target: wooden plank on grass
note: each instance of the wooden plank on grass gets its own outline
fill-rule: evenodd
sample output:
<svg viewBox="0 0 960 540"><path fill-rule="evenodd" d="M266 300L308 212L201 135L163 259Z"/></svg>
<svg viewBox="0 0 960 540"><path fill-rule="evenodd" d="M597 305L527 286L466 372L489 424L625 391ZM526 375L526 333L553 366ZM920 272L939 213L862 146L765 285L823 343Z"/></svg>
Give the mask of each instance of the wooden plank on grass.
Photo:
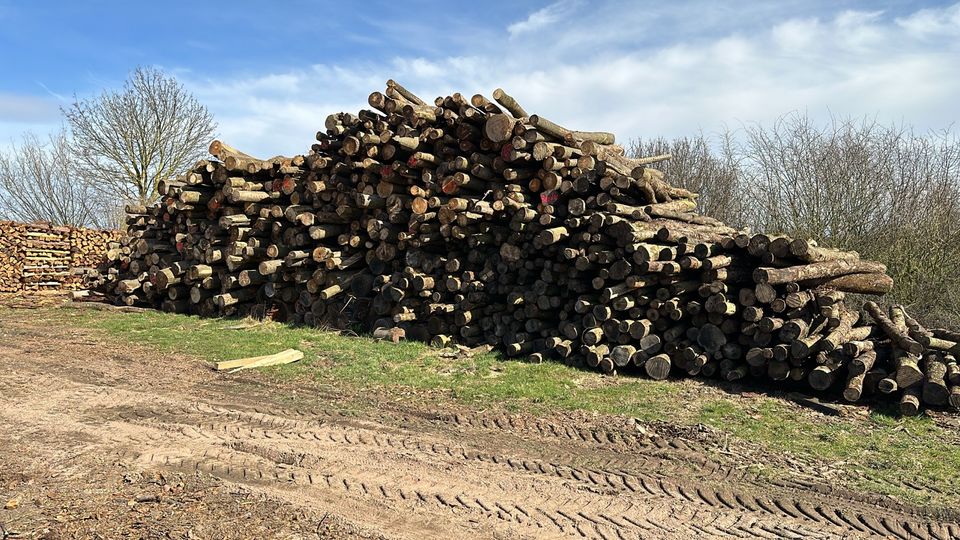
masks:
<svg viewBox="0 0 960 540"><path fill-rule="evenodd" d="M231 373L239 370L277 365L287 364L301 360L304 356L303 352L293 349L288 349L276 354L238 359L219 362L215 363L215 369L218 371L230 370Z"/></svg>

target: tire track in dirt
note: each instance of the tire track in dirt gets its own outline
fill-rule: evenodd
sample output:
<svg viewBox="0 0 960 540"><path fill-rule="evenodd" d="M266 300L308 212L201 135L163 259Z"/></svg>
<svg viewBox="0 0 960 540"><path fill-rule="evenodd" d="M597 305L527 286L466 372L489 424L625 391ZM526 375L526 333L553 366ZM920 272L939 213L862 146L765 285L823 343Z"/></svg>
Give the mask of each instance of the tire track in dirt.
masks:
<svg viewBox="0 0 960 540"><path fill-rule="evenodd" d="M605 538L634 533L641 523L663 528L664 534L693 533L692 523L713 535L734 534L729 524L723 530L710 523L723 523L724 513L753 514L749 527L738 522L735 529L763 530L764 525L779 534L793 530L809 538L811 531L834 529L837 536L850 527L860 532L909 538L922 527L905 519L855 510L823 509L786 497L761 498L745 492L718 490L711 486L688 481L674 481L657 471L662 459L634 455L633 460L642 459L646 470L597 470L559 463L480 452L458 445L432 441L421 436L381 434L347 425L337 425L329 418L310 420L286 418L281 411L262 409L253 412L204 402L158 406L165 398L153 395L145 407L142 399L127 391L78 386L51 400L54 404L88 402L82 425L100 424L106 427L104 439L111 443L167 449L162 464L180 468L193 468L240 483L265 482L314 486L313 477L323 477L353 495L374 496L379 493L390 502L388 493L412 491L421 502L437 500L440 507L477 511L470 504L452 504L458 497L473 500L483 516L542 528L552 526L559 533L575 532L585 538ZM424 483L401 468L394 469L392 483L381 482L362 468L343 468L339 474L297 465L306 461L317 465L338 452L351 456L341 466L355 461L363 446L383 459L382 450L413 457L424 464L445 460L459 463L473 462L496 469L492 476L503 478L506 469L520 476L483 489L448 480ZM665 508L678 503L697 510L680 524ZM521 493L523 501L538 501L531 513L506 493ZM550 477L563 481L560 486L528 481L526 477ZM621 444L615 437L599 438L594 431L594 445ZM204 458L193 462L191 457L202 447ZM756 516L766 514L775 519L769 525ZM503 432L517 427L493 422ZM155 451L145 464L158 465ZM176 448L187 449L187 454L176 456ZM551 505L546 502L563 500L563 504ZM639 522L635 515L648 516Z"/></svg>
<svg viewBox="0 0 960 540"><path fill-rule="evenodd" d="M921 510L879 497L864 496L824 484L801 480L763 480L744 471L721 465L702 456L703 447L695 442L661 440L658 444L631 434L610 430L590 430L558 425L536 420L529 422L513 417L498 416L493 418L469 418L465 421L458 418L450 422L457 425L478 424L484 428L505 432L534 430L542 436L553 436L573 441L584 442L593 450L612 446L624 459L606 460L607 470L574 468L538 460L523 460L474 452L468 455L464 447L449 447L440 443L441 452L452 458L456 454L465 458L504 464L514 469L530 471L532 467L549 468L556 474L579 480L585 479L602 489L609 489L615 485L609 478L620 478L620 483L669 479L674 476L692 477L715 486L731 481L760 486L774 484L783 492L790 492L798 496L801 501L815 492L821 500L817 510L810 511L795 508L786 514L791 516L804 515L816 520L833 520L838 519L822 510L824 497L834 499L835 504L853 501L888 509L897 514L913 514L922 522L925 518ZM258 426L311 426L317 423L283 419L288 412L272 410L258 410ZM309 430L302 432L247 433L250 438L293 440L318 436L315 432ZM415 451L438 453L436 442L429 445L414 440ZM220 409L207 406L206 410L212 413L222 412L238 420L240 413L233 409ZM694 463L696 468L678 467L671 462L677 461ZM749 499L749 495L734 496L727 493L726 500ZM710 499L723 499L723 489L715 495L702 495ZM749 503L740 504L741 509L753 510L757 505ZM353 444L348 435L334 442ZM409 449L410 439L402 438L400 444ZM363 443L363 431L356 431L355 436ZM700 493L711 493L711 487L700 488ZM387 437L386 445L394 445L395 441ZM630 473L631 470L654 471L645 473ZM661 494L673 495L671 490L661 490ZM211 425L212 429L229 429L226 425L220 428ZM384 445L374 436L374 443ZM616 469L628 465L630 470ZM155 415L162 416L159 411L151 411ZM331 431L324 436L334 437ZM598 476L605 481L594 481ZM630 450L627 458L624 450ZM795 503L783 503L795 507Z"/></svg>
<svg viewBox="0 0 960 540"><path fill-rule="evenodd" d="M627 456L652 456L661 458L660 468L667 474L701 477L707 482L730 481L765 486L773 482L782 490L792 490L801 498L813 493L883 507L893 507L900 512L912 514L922 519L928 515L923 509L879 496L854 492L821 481L819 475L794 473L788 478L770 479L760 478L746 469L722 464L705 457L709 450L707 446L689 438L663 437L652 439L628 430L579 426L575 420L561 421L506 414L425 413L414 410L405 410L396 415L387 410L379 412L385 422L377 425L377 429L385 429L387 424L417 424L425 421L441 429L470 429L493 434L532 435L538 437L579 443L595 455L606 449L616 457L605 466L616 467ZM261 414L263 422L274 427L289 426L312 426L299 418L330 418L363 426L363 420L334 409L319 407L305 408L262 408L259 404L234 403L230 414ZM104 381L101 372L87 367L78 371L67 371L62 376L82 384L89 384L94 380ZM229 378L210 378L208 370L200 366L192 366L198 369L218 391L209 390L216 395L223 389L232 390ZM938 490L905 479L893 485L919 492ZM960 520L960 514L939 515L941 519ZM212 414L219 410L215 405L205 405ZM126 381L128 385L143 386L141 381ZM36 375L44 376L43 368L34 368ZM129 359L129 355L118 355L119 360ZM673 463L680 463L681 467L676 472ZM91 386L91 392L98 393L97 386Z"/></svg>
<svg viewBox="0 0 960 540"><path fill-rule="evenodd" d="M90 367L76 350L54 362L42 354L32 363L19 362L0 345L0 391L0 422L0 435L15 440L38 440L51 447L38 450L44 458L60 458L68 451L81 467L84 454L108 452L142 469L159 468L203 472L295 504L329 510L398 537L414 538L456 535L465 538L488 538L492 536L578 538L842 538L846 537L945 538L960 537L956 523L939 523L913 508L896 508L888 500L865 497L803 479L769 482L708 458L707 444L675 437L647 438L625 430L498 414L431 414L402 410L379 411L376 417L362 418L336 410L336 403L301 410L224 392L224 380L196 367L179 371L176 366L150 366L151 376L165 375L161 384L153 384L122 355Z"/></svg>
<svg viewBox="0 0 960 540"><path fill-rule="evenodd" d="M246 460L215 454L200 460L152 455L146 463L190 470L197 470L241 482L293 485L313 487L317 485L387 501L402 501L460 511L474 512L486 517L557 533L572 534L585 538L643 538L653 534L665 534L686 537L697 532L708 534L712 537L742 537L741 533L763 538L761 531L784 537L791 531L797 538L830 538L837 537L806 524L764 523L754 518L717 516L684 506L665 512L662 506L634 500L627 502L613 502L597 499L585 503L582 498L563 498L559 504L524 497L522 505L517 498L483 492L466 494L457 486L436 482L425 484L407 481L402 484L378 482L375 476L367 474L361 469L347 469L338 474L308 469L293 471L286 468L273 468L257 460ZM675 521L682 523L679 527L671 525Z"/></svg>
<svg viewBox="0 0 960 540"><path fill-rule="evenodd" d="M828 523L841 527L862 524L860 520L854 523L844 522L845 516L824 510L823 502L814 507L799 500L779 499L774 502L760 503L752 495L727 491L706 485L692 487L689 483L671 483L670 476L661 471L662 460L655 457L634 456L631 462L642 462L642 469L591 469L532 459L522 459L501 455L484 453L461 446L401 436L380 435L346 426L335 426L294 431L273 431L259 428L264 422L257 422L257 427L239 422L214 423L195 418L176 418L176 414L190 412L184 409L176 411L151 409L150 413L135 412L132 417L160 419L163 423L174 422L181 425L180 430L195 428L196 436L214 439L224 444L231 440L258 441L254 444L236 449L255 453L263 442L307 446L328 443L340 446L374 446L399 451L413 451L438 457L495 464L518 472L554 476L585 485L599 493L610 492L645 492L657 496L670 496L681 501L741 511L766 511L782 517L805 517L817 523ZM290 464L307 460L311 454L292 450L286 454L294 457ZM730 480L721 469L714 469L722 473L718 480Z"/></svg>
<svg viewBox="0 0 960 540"><path fill-rule="evenodd" d="M541 419L499 414L482 413L477 415L456 414L431 416L436 423L465 427L493 433L514 431L548 439L581 443L585 447L596 449L608 448L623 455L641 455L660 458L662 467L669 472L673 470L673 463L680 464L679 471L709 481L735 481L769 488L771 484L782 490L787 490L808 496L812 493L819 497L834 497L840 500L873 505L916 516L922 521L929 517L929 512L918 506L875 495L854 492L832 484L825 483L812 474L794 475L789 478L763 478L743 468L735 468L708 458L709 446L693 440L665 437L653 439L622 429L583 428ZM896 485L920 491L941 492L935 488L904 480ZM950 512L940 516L948 521L960 521L960 512Z"/></svg>

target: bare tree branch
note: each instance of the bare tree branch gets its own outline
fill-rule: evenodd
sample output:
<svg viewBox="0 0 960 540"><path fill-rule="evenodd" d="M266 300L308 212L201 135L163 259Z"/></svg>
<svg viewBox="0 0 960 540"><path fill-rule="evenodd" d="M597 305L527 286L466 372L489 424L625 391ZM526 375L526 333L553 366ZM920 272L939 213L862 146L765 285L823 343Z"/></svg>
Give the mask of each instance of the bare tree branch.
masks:
<svg viewBox="0 0 960 540"><path fill-rule="evenodd" d="M747 219L760 230L780 231L791 235L818 239L823 245L856 250L869 258L884 262L897 284L893 296L898 302L913 305L918 311L930 313L930 317L960 317L960 273L956 264L960 251L960 139L949 132L920 134L905 126L883 126L870 119L834 119L828 125L818 126L803 114L786 115L771 126L749 125L742 145L747 203L753 214Z"/></svg>
<svg viewBox="0 0 960 540"><path fill-rule="evenodd" d="M76 101L64 111L73 133L72 149L84 178L93 190L124 203L148 204L155 199L157 183L187 168L205 155L208 142L213 137L216 125L207 109L202 105L174 79L153 68L139 67L132 73L121 90L105 92L94 98Z"/></svg>

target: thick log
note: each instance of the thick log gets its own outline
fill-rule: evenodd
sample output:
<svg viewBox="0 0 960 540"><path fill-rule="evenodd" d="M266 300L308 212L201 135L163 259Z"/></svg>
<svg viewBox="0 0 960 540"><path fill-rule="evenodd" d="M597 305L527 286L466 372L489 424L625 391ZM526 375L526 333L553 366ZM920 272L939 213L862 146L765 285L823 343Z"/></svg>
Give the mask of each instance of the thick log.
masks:
<svg viewBox="0 0 960 540"><path fill-rule="evenodd" d="M920 400L919 391L916 387L905 389L901 395L899 406L900 413L905 416L914 416L918 414L920 410Z"/></svg>
<svg viewBox="0 0 960 540"><path fill-rule="evenodd" d="M494 114L487 119L484 125L484 134L492 141L496 143L507 141L513 136L514 128L516 124L516 119L506 114Z"/></svg>
<svg viewBox="0 0 960 540"><path fill-rule="evenodd" d="M646 360L644 364L644 369L649 377L655 380L665 380L669 375L671 368L671 360L669 355L660 353Z"/></svg>
<svg viewBox="0 0 960 540"><path fill-rule="evenodd" d="M851 402L855 402L860 400L863 394L863 389L866 371L855 374L851 373L848 378L843 393L844 399Z"/></svg>
<svg viewBox="0 0 960 540"><path fill-rule="evenodd" d="M813 280L806 283L807 286L831 289L852 293L874 295L883 295L888 293L893 289L894 283L893 279L888 275L881 273L860 273L856 274L850 274L838 277Z"/></svg>
<svg viewBox="0 0 960 540"><path fill-rule="evenodd" d="M947 367L941 354L933 352L929 352L924 357L924 383L922 389L922 399L925 404L936 406L944 406L948 404L950 394L950 390L946 381Z"/></svg>
<svg viewBox="0 0 960 540"><path fill-rule="evenodd" d="M882 263L871 261L849 260L839 259L783 268L758 268L754 271L753 276L755 282L773 285L788 283L799 283L817 279L844 276L850 274L875 273L886 273L886 267Z"/></svg>
<svg viewBox="0 0 960 540"><path fill-rule="evenodd" d="M803 240L797 239L788 243L789 254L798 259L809 263L839 260L855 261L859 260L859 255L855 252L829 248L824 248L817 246L815 242L808 240Z"/></svg>

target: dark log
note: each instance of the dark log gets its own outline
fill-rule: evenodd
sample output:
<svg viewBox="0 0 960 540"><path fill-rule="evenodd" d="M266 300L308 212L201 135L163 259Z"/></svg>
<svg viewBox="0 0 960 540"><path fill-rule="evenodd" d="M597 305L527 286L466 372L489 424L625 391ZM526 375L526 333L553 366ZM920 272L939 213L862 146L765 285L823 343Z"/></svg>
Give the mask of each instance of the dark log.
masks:
<svg viewBox="0 0 960 540"><path fill-rule="evenodd" d="M920 413L920 402L919 389L915 387L904 390L901 396L899 406L900 413L905 416L914 416Z"/></svg>
<svg viewBox="0 0 960 540"><path fill-rule="evenodd" d="M655 380L665 380L669 375L671 368L671 360L669 355L660 353L646 360L644 364L644 369L648 376Z"/></svg>
<svg viewBox="0 0 960 540"><path fill-rule="evenodd" d="M948 404L950 394L950 390L946 381L947 367L941 354L934 352L929 352L924 357L924 383L922 389L922 399L925 404L936 406L944 406Z"/></svg>

